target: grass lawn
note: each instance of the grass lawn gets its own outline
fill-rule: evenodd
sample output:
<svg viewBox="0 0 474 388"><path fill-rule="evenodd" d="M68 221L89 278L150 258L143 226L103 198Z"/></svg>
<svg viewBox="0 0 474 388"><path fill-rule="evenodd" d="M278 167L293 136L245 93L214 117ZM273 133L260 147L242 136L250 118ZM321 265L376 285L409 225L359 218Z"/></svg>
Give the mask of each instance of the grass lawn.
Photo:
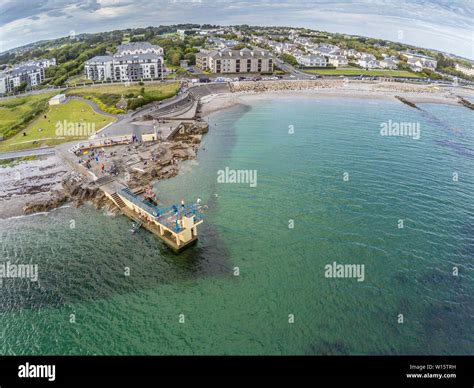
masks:
<svg viewBox="0 0 474 388"><path fill-rule="evenodd" d="M68 79L66 82L66 84L70 86L74 86L76 84L91 83L93 82L87 79L86 79L84 75L76 75L68 78Z"/></svg>
<svg viewBox="0 0 474 388"><path fill-rule="evenodd" d="M0 100L0 137L7 137L12 135L25 128L30 121L34 119L36 115L40 114L43 110L47 109L48 100L58 92L52 92L48 93L11 98L4 100Z"/></svg>
<svg viewBox="0 0 474 388"><path fill-rule="evenodd" d="M338 69L312 69L304 70L304 72L309 74L332 75L361 75L359 74L370 76L393 76L408 77L417 78L421 77L417 74L402 70L368 70L356 68L340 68Z"/></svg>
<svg viewBox="0 0 474 388"><path fill-rule="evenodd" d="M83 87L68 90L65 94L78 96L98 102L99 108L110 113L119 113L115 107L123 95L129 101L129 105L133 108L140 106L153 101L159 101L174 96L179 88L179 82L167 83L159 83L148 83L143 86L137 84L133 84L129 86L122 84L109 84ZM138 101L137 101L143 87L146 95Z"/></svg>
<svg viewBox="0 0 474 388"><path fill-rule="evenodd" d="M72 140L86 138L89 132L93 130L96 131L115 120L113 117L103 115L95 113L91 107L85 102L77 100L71 100L63 104L51 106L48 111L43 114L30 123L24 131L4 141L0 142L0 152L6 152L34 148L47 145L51 146ZM65 120L73 125L77 130L69 133L65 132L58 136L56 132L56 126L59 121L63 125ZM25 131L26 136L22 135Z"/></svg>

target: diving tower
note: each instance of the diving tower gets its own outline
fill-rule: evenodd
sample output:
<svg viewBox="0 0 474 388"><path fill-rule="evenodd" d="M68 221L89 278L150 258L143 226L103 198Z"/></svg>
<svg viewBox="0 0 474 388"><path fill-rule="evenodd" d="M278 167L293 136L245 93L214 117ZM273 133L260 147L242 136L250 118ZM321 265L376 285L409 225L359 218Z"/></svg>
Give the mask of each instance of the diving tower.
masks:
<svg viewBox="0 0 474 388"><path fill-rule="evenodd" d="M133 193L128 187L115 183L103 186L101 188L109 199L110 199L119 207L123 214L135 221L141 221L141 226L151 232L161 240L176 253L181 251L197 241L198 237L197 226L203 223L201 206L195 203L188 205L173 205L167 208L161 208L137 194Z"/></svg>

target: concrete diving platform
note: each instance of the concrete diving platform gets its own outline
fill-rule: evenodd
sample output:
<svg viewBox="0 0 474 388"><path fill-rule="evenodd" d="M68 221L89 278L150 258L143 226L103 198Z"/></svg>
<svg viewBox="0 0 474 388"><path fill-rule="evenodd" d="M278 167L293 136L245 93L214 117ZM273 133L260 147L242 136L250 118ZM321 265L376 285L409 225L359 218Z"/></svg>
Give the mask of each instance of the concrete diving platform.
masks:
<svg viewBox="0 0 474 388"><path fill-rule="evenodd" d="M199 204L183 205L180 206L174 205L168 208L161 208L143 198L126 187L116 184L103 186L102 189L109 199L111 199L120 209L123 213L133 220L141 222L141 226L151 232L161 240L176 253L179 252L193 244L198 240L198 235L197 226L203 223L201 211Z"/></svg>

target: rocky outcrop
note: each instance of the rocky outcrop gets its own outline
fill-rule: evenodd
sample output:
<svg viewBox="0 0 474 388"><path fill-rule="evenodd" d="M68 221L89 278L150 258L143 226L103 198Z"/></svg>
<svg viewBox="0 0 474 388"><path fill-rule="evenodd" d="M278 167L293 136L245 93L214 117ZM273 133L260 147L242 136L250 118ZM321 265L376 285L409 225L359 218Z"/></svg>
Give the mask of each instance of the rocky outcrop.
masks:
<svg viewBox="0 0 474 388"><path fill-rule="evenodd" d="M23 211L25 214L29 214L48 211L59 207L67 203L72 203L77 207L81 206L86 203L89 203L98 209L102 208L106 208L113 211L114 205L99 188L94 186L83 178L82 175L76 172L69 172L63 177L61 190L52 191L50 196L46 199L42 199L29 202L24 206Z"/></svg>
<svg viewBox="0 0 474 388"><path fill-rule="evenodd" d="M66 195L59 192L55 192L50 198L43 200L38 200L29 202L24 206L23 210L24 214L30 214L42 212L46 212L59 207L63 205L69 201L69 197Z"/></svg>
<svg viewBox="0 0 474 388"><path fill-rule="evenodd" d="M143 143L116 147L113 152L107 151L107 158L108 172L116 181L133 189L142 188L162 179L166 179L176 176L179 172L179 162L196 158L198 147L204 133L208 132L208 123L199 121L188 121L182 123L173 140L169 141L149 144ZM97 184L90 180L89 176L76 171L71 171L64 175L59 188L51 191L50 195L27 203L23 209L26 214L49 211L66 203L72 203L76 208L88 202L98 209L105 208L110 211L118 211L117 207L108 198ZM90 173L100 174L100 172L90 169Z"/></svg>
<svg viewBox="0 0 474 388"><path fill-rule="evenodd" d="M277 91L298 90L324 88L333 88L344 85L342 80L323 80L319 79L317 80L296 80L262 81L253 81L231 82L229 85L231 92L264 92Z"/></svg>
<svg viewBox="0 0 474 388"><path fill-rule="evenodd" d="M420 109L416 104L400 96L396 96L394 97L403 103L411 107L416 109Z"/></svg>
<svg viewBox="0 0 474 388"><path fill-rule="evenodd" d="M464 98L460 96L458 96L459 100L459 103L464 106L472 110L474 110L474 104Z"/></svg>

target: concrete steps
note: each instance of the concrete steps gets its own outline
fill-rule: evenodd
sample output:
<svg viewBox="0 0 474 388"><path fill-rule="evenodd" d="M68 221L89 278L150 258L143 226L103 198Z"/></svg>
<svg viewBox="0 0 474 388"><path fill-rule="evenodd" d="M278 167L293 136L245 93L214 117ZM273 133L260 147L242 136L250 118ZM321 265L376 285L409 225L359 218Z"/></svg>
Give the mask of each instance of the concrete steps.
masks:
<svg viewBox="0 0 474 388"><path fill-rule="evenodd" d="M119 195L116 193L112 193L111 196L113 200L120 209L121 209L127 206L126 205Z"/></svg>
<svg viewBox="0 0 474 388"><path fill-rule="evenodd" d="M97 187L99 187L103 185L107 184L115 180L116 179L112 176L110 175L106 175L97 179L94 183Z"/></svg>

